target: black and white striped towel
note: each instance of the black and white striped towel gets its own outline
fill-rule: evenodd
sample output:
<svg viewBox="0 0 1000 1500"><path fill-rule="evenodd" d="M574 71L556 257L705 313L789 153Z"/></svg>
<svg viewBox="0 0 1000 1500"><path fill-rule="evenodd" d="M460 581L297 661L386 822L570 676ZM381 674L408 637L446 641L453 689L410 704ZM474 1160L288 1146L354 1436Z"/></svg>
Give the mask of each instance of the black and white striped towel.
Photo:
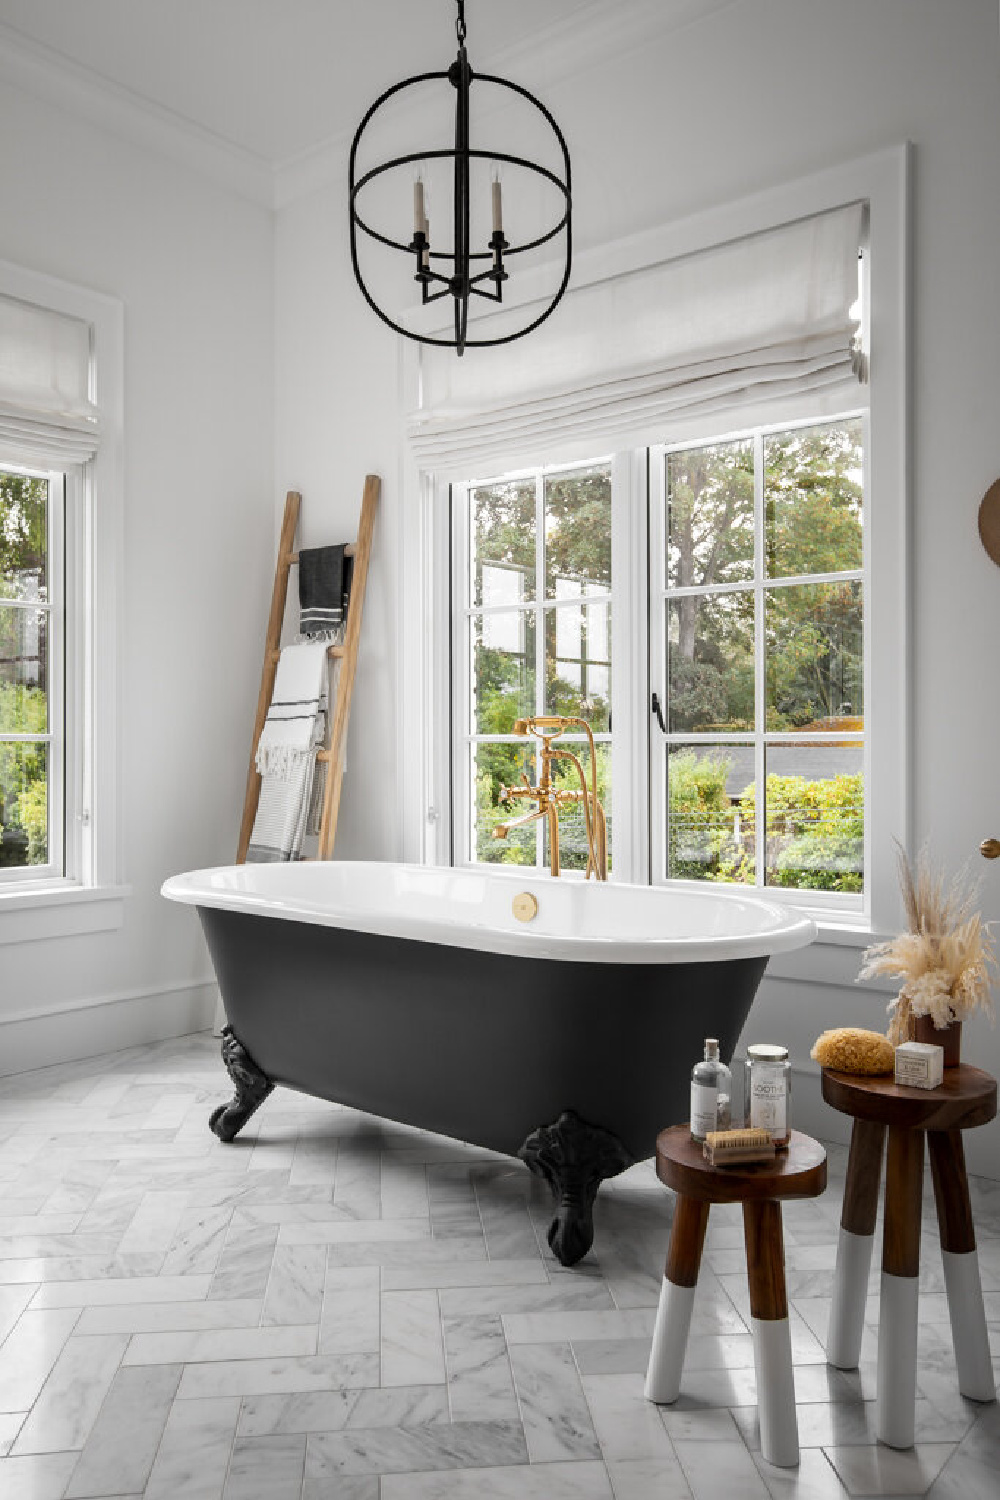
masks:
<svg viewBox="0 0 1000 1500"><path fill-rule="evenodd" d="M345 556L345 545L330 545L324 547L300 550L298 572L300 615L300 634L305 637L322 635L328 639L335 638L342 630L346 615L352 560Z"/></svg>
<svg viewBox="0 0 1000 1500"><path fill-rule="evenodd" d="M317 768L316 753L325 740L328 672L327 642L310 641L285 647L279 659L271 705L258 744L255 765L263 780L247 858L249 862L271 862L299 858L307 825Z"/></svg>

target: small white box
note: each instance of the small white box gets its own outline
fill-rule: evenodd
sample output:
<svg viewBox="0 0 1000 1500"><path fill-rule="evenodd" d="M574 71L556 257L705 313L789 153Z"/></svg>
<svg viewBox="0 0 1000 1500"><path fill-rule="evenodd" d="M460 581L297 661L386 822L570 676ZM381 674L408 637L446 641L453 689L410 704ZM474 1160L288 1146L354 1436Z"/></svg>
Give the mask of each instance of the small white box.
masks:
<svg viewBox="0 0 1000 1500"><path fill-rule="evenodd" d="M895 1083L902 1085L930 1089L937 1087L943 1080L944 1062L944 1048L934 1044L906 1041L895 1049L894 1070Z"/></svg>

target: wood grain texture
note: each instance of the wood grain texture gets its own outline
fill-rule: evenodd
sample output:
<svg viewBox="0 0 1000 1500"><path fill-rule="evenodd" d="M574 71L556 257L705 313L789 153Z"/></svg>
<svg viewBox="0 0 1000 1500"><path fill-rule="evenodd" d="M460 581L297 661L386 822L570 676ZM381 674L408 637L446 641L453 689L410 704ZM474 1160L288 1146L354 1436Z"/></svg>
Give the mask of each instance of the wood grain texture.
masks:
<svg viewBox="0 0 1000 1500"><path fill-rule="evenodd" d="M703 1200L678 1196L668 1249L665 1272L666 1278L677 1286L694 1287L697 1283L709 1214L709 1203Z"/></svg>
<svg viewBox="0 0 1000 1500"><path fill-rule="evenodd" d="M823 1069L821 1077L823 1098L834 1108L855 1118L913 1130L962 1130L979 1126L993 1119L997 1112L997 1083L990 1074L965 1063L946 1070L942 1085L930 1090L898 1085L890 1078L856 1076Z"/></svg>
<svg viewBox="0 0 1000 1500"><path fill-rule="evenodd" d="M328 768L321 820L317 857L323 861L332 858L339 812L346 742L353 688L357 667L362 618L380 489L380 479L374 475L366 475L352 576L345 636L329 745Z"/></svg>
<svg viewBox="0 0 1000 1500"><path fill-rule="evenodd" d="M876 1223L886 1126L878 1122L856 1119L852 1131L841 1220L843 1229L857 1235L873 1235Z"/></svg>
<svg viewBox="0 0 1000 1500"><path fill-rule="evenodd" d="M895 1276L916 1277L919 1271L919 1255L924 1147L924 1137L921 1131L900 1126L890 1126L888 1136L882 1270Z"/></svg>
<svg viewBox="0 0 1000 1500"><path fill-rule="evenodd" d="M749 1200L816 1197L824 1191L827 1178L826 1152L818 1141L793 1130L788 1148L779 1150L772 1161L715 1168L705 1161L701 1144L691 1140L689 1126L686 1122L661 1132L656 1141L656 1170L661 1181L680 1195L709 1203L742 1202Z"/></svg>
<svg viewBox="0 0 1000 1500"><path fill-rule="evenodd" d="M957 1131L941 1132L928 1132L927 1139L942 1249L954 1253L968 1253L976 1250L976 1240L961 1133Z"/></svg>
<svg viewBox="0 0 1000 1500"><path fill-rule="evenodd" d="M237 847L236 864L245 863L260 795L261 779L255 764L258 743L272 698L280 650L280 638L286 602L289 571L293 555L293 545L301 501L299 492L289 491L286 496L270 607L265 636L262 672L252 739L243 813Z"/></svg>
<svg viewBox="0 0 1000 1500"><path fill-rule="evenodd" d="M744 1230L751 1312L753 1317L762 1320L785 1319L788 1314L784 1270L784 1256L782 1218L780 1202L773 1200L748 1201L743 1204Z"/></svg>
<svg viewBox="0 0 1000 1500"><path fill-rule="evenodd" d="M987 489L980 506L978 516L978 529L983 546L992 561L1000 567L1000 478Z"/></svg>

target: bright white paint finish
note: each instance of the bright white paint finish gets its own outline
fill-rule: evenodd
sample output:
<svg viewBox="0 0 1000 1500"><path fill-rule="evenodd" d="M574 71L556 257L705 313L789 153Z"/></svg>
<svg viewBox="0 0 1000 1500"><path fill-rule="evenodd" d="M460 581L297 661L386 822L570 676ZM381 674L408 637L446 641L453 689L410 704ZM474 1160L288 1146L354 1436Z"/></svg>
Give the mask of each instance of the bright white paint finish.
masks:
<svg viewBox="0 0 1000 1500"><path fill-rule="evenodd" d="M991 1402L996 1399L996 1386L985 1314L977 1251L958 1253L941 1250L960 1391L963 1396L976 1401Z"/></svg>
<svg viewBox="0 0 1000 1500"><path fill-rule="evenodd" d="M508 873L360 862L306 862L248 865L186 873L166 880L162 891L168 900L492 952L568 961L665 964L739 959L787 951L811 942L816 930L811 920L774 902L711 888L680 891ZM523 890L536 895L538 913L529 924L519 921L511 910L512 899Z"/></svg>
<svg viewBox="0 0 1000 1500"><path fill-rule="evenodd" d="M879 1439L890 1447L903 1449L912 1447L914 1442L917 1345L918 1277L905 1277L883 1272L881 1278L877 1373L877 1431Z"/></svg>
<svg viewBox="0 0 1000 1500"><path fill-rule="evenodd" d="M799 1448L789 1322L787 1318L770 1320L751 1318L762 1456L766 1461L780 1467L793 1467L799 1463Z"/></svg>
<svg viewBox="0 0 1000 1500"><path fill-rule="evenodd" d="M864 1324L864 1313L874 1236L856 1234L840 1226L832 1302L826 1347L828 1363L840 1369L851 1370L858 1367Z"/></svg>
<svg viewBox="0 0 1000 1500"><path fill-rule="evenodd" d="M644 1394L648 1401L660 1404L671 1404L678 1398L695 1297L696 1287L679 1287L665 1276L661 1286L645 1383Z"/></svg>

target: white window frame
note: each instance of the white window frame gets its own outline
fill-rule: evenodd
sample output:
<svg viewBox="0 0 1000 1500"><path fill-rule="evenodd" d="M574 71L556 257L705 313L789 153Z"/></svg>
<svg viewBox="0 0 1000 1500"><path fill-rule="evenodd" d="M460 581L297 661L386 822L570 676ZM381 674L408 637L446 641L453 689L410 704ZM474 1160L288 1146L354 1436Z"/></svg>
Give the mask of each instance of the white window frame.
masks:
<svg viewBox="0 0 1000 1500"><path fill-rule="evenodd" d="M576 256L573 281L582 286L858 201L869 205L870 407L872 422L868 451L870 579L866 627L872 632L867 702L869 809L865 835L873 855L866 862L868 911L855 921L820 913L820 940L805 950L772 959L768 971L777 977L836 984L852 983L858 970L855 949L898 928L900 910L892 851L893 836L909 845L911 825L911 738L909 530L911 467L909 422L910 232L910 146L893 146ZM400 517L397 534L399 702L397 741L403 857L415 863L451 864L450 591L449 483L463 476L424 471L405 447L401 454ZM618 838L628 825L630 848L627 859L620 847L615 855L621 877L649 881L648 848L643 850L648 785L643 783L649 695L623 709L612 699L616 726L638 726L631 746L615 763L615 793L631 782L628 818L616 816ZM640 458L621 455L630 469L630 502L615 524L632 539L625 566L644 580L646 562L634 497L643 490ZM399 339L400 385L406 407L417 408L420 385L420 346ZM590 450L606 451L608 441L595 432ZM519 293L513 281L504 297L516 306ZM747 412L744 426L771 417ZM627 595L619 569L617 598ZM557 451L553 460L585 456Z"/></svg>
<svg viewBox="0 0 1000 1500"><path fill-rule="evenodd" d="M123 414L124 408L124 323L122 303L118 299L0 260L0 293L88 322L91 330L91 398L101 413L101 440L93 460L65 469L65 764L62 782L65 787L63 871L3 882L0 886L0 945L115 929L122 925L128 888L123 882L120 758L120 653L124 486ZM16 466L37 472L48 467L23 462Z"/></svg>
<svg viewBox="0 0 1000 1500"><path fill-rule="evenodd" d="M651 884L683 888L698 883L664 874L668 817L666 768L670 745L743 744L755 751L755 806L765 811L756 821L756 884L734 887L749 893L756 890L786 904L805 907L824 922L845 925L869 924L871 899L870 775L870 736L867 717L871 680L870 587L870 497L868 483L869 413L867 407L845 407L840 412L757 424L752 428L651 447L649 619L650 688L657 693L665 715L669 706L665 613L669 600L680 596L666 579L667 534L666 470L669 454L705 444L720 445L741 440L754 442L754 571L751 579L735 584L719 584L685 591L714 597L735 592L754 594L755 680L755 725L753 731L710 734L661 731L653 714L649 716ZM772 579L765 575L764 442L769 435L812 428L846 419L861 419L864 451L862 487L863 555L861 568L830 574ZM766 832L766 748L784 743L821 745L826 741L847 739L861 744L864 802L863 893L855 894L764 885L762 856ZM843 580L862 583L863 692L865 730L853 732L776 732L766 730L765 602L768 589Z"/></svg>

